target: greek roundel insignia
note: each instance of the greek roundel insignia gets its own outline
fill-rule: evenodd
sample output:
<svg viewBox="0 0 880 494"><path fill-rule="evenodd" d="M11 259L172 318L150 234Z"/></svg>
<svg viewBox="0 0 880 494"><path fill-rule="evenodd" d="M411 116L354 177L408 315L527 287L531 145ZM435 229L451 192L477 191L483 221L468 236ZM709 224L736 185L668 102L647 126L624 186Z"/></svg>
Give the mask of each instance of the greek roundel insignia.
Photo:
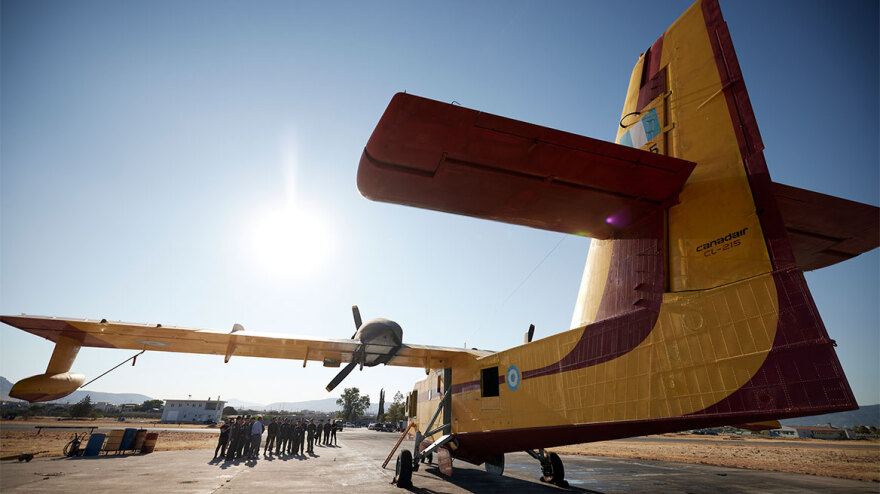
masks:
<svg viewBox="0 0 880 494"><path fill-rule="evenodd" d="M518 387L520 383L520 373L517 367L513 365L508 367L506 375L506 382L508 387L511 391L515 391Z"/></svg>

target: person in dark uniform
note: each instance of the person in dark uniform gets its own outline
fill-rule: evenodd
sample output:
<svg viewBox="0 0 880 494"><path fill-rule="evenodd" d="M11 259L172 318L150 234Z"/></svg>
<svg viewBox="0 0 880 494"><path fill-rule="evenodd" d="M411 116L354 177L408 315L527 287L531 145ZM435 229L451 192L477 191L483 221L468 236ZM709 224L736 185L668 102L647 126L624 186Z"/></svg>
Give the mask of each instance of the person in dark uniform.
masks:
<svg viewBox="0 0 880 494"><path fill-rule="evenodd" d="M229 430L229 437L230 441L226 456L226 460L233 460L235 457L239 442L239 431L241 422L241 418L239 415L232 423Z"/></svg>
<svg viewBox="0 0 880 494"><path fill-rule="evenodd" d="M296 453L296 444L299 439L300 434L302 434L302 429L298 430L297 427L300 423L300 419L290 419L290 441L287 445L287 454L291 455Z"/></svg>
<svg viewBox="0 0 880 494"><path fill-rule="evenodd" d="M250 445L250 431L252 424L249 416L245 416L240 427L238 436L239 442L238 448L236 452L236 458L242 458L246 454L248 446Z"/></svg>
<svg viewBox="0 0 880 494"><path fill-rule="evenodd" d="M248 450L250 443L250 419L247 415L242 422L241 427L239 431L239 447L236 453L236 458L240 458L247 456Z"/></svg>
<svg viewBox="0 0 880 494"><path fill-rule="evenodd" d="M287 451L286 449L287 454L291 454L293 450L293 446L296 440L296 429L297 419L291 417L289 424L289 440L287 446Z"/></svg>
<svg viewBox="0 0 880 494"><path fill-rule="evenodd" d="M297 438L297 423L298 423L296 419L291 419L289 427L290 427L289 441L287 446L286 453L289 454L295 454Z"/></svg>
<svg viewBox="0 0 880 494"><path fill-rule="evenodd" d="M334 420L332 424L330 434L331 434L331 438L330 442L335 446L337 445L337 432L339 428L339 424L338 421Z"/></svg>
<svg viewBox="0 0 880 494"><path fill-rule="evenodd" d="M271 453L275 444L276 439L279 427L277 417L274 417L268 425L266 429L267 431L267 436L266 443L264 449L264 455L265 457L267 449Z"/></svg>
<svg viewBox="0 0 880 494"><path fill-rule="evenodd" d="M276 454L280 454L282 452L286 452L287 444L289 440L290 436L290 424L288 418L284 418L280 426L278 434L278 439L276 442Z"/></svg>
<svg viewBox="0 0 880 494"><path fill-rule="evenodd" d="M293 421L290 425L290 454L296 455L295 454L299 453L299 440L302 436L305 431L302 427L302 421L298 419Z"/></svg>
<svg viewBox="0 0 880 494"><path fill-rule="evenodd" d="M320 419L316 425L316 435L315 444L319 446L323 446L323 419Z"/></svg>
<svg viewBox="0 0 880 494"><path fill-rule="evenodd" d="M298 420L292 418L290 425L290 439L287 448L287 454L294 454L296 449L297 438L298 432L297 430Z"/></svg>
<svg viewBox="0 0 880 494"><path fill-rule="evenodd" d="M300 455L304 455L305 451L305 447L307 432L307 427L308 423L304 418L301 423L302 433L300 439Z"/></svg>
<svg viewBox="0 0 880 494"><path fill-rule="evenodd" d="M296 422L294 429L294 437L293 446L292 450L294 455L302 455L303 444L304 442L305 430L301 419Z"/></svg>
<svg viewBox="0 0 880 494"><path fill-rule="evenodd" d="M324 446L329 444L331 425L331 420L329 419L324 423L323 428L323 442Z"/></svg>
<svg viewBox="0 0 880 494"><path fill-rule="evenodd" d="M218 458L218 451L221 458L226 456L226 448L229 438L230 430L231 426L230 425L229 420L225 420L220 427L220 434L217 447L216 447L214 455L214 459Z"/></svg>
<svg viewBox="0 0 880 494"><path fill-rule="evenodd" d="M308 445L307 452L314 453L314 442L316 430L316 426L313 420L309 420L308 426L306 426L308 441Z"/></svg>

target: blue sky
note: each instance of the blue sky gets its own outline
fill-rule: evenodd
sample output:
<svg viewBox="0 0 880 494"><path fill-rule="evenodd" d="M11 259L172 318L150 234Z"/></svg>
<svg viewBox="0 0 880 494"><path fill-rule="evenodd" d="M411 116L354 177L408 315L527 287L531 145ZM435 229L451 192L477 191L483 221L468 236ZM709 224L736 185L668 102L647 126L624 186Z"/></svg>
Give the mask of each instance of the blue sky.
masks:
<svg viewBox="0 0 880 494"><path fill-rule="evenodd" d="M238 322L248 330L346 338L354 331L349 306L359 304L364 318L388 317L401 323L406 342L499 349L517 345L531 322L539 338L568 328L589 240L560 234L369 201L359 195L354 180L361 151L393 93L403 91L596 138L613 140L630 74L637 57L691 4L687 2L222 2L4 1L2 5L2 97L0 200L0 312L81 317L224 329ZM876 2L742 2L722 3L766 147L765 154L774 181L878 205L878 7ZM295 361L182 355L151 352L94 383L89 389L141 393L158 398L219 396L262 403L322 398L335 370ZM878 255L877 251L806 276L859 403L879 403ZM3 325L0 329L0 374L13 381L44 372L53 344ZM425 376L422 370L382 367L353 373L342 386L356 386L376 399L383 385L391 395ZM83 348L73 368L91 379L135 352Z"/></svg>

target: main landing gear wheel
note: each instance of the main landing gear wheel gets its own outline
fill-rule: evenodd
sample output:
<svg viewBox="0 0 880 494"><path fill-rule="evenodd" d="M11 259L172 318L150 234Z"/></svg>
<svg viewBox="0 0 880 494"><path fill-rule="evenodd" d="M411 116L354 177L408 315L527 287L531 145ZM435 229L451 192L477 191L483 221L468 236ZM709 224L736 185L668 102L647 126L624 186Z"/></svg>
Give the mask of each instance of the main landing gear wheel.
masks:
<svg viewBox="0 0 880 494"><path fill-rule="evenodd" d="M491 458L485 462L485 469L488 473L500 476L503 475L505 465L504 454L500 454Z"/></svg>
<svg viewBox="0 0 880 494"><path fill-rule="evenodd" d="M542 464L542 471L543 475L540 479L544 482L552 483L560 487L568 487L568 482L564 480L564 466L558 454L550 452L547 456L547 461Z"/></svg>
<svg viewBox="0 0 880 494"><path fill-rule="evenodd" d="M412 453L408 450L403 450L398 456L396 466L395 481L398 488L408 488L412 487L412 476L413 466Z"/></svg>

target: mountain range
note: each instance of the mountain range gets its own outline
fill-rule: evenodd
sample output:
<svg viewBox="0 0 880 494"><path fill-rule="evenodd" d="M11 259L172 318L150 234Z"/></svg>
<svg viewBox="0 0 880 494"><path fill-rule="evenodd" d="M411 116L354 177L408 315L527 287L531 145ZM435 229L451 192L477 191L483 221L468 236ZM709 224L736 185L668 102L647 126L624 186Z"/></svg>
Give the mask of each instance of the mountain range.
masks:
<svg viewBox="0 0 880 494"><path fill-rule="evenodd" d="M266 405L231 398L225 401L227 406L231 406L237 409L245 409L261 411L269 410L284 411L293 411L308 410L320 412L334 412L342 409L336 404L337 396L324 399L295 402L277 402ZM140 404L153 398L145 395L133 393L116 393L78 390L69 395L51 403L77 403L89 394L92 403L105 402L115 405L120 405L130 403ZM13 384L4 377L0 376L0 400L9 401L22 401L10 397L9 392ZM368 410L367 414L376 414L378 410L378 403L374 403Z"/></svg>
<svg viewBox="0 0 880 494"><path fill-rule="evenodd" d="M115 405L128 404L134 403L139 404L152 399L145 395L134 393L112 393L106 392L78 390L63 398L49 403L66 403L73 404L79 402L88 394L92 403L105 402ZM0 376L0 400L13 401L23 401L8 397L13 384L4 377Z"/></svg>
<svg viewBox="0 0 880 494"><path fill-rule="evenodd" d="M331 412L340 411L342 407L336 404L337 396L322 399L294 402L276 402L265 405L237 400L233 398L227 400L227 406L231 406L237 409L244 409L264 411L298 411L307 410L319 412ZM378 403L371 403L366 413L369 415L374 415L378 413ZM386 409L389 404L390 403L386 403Z"/></svg>
<svg viewBox="0 0 880 494"><path fill-rule="evenodd" d="M826 426L830 423L833 427L842 428L854 427L860 425L880 427L880 403L875 405L861 406L858 410L820 415L795 418L781 420L780 423L788 426Z"/></svg>

